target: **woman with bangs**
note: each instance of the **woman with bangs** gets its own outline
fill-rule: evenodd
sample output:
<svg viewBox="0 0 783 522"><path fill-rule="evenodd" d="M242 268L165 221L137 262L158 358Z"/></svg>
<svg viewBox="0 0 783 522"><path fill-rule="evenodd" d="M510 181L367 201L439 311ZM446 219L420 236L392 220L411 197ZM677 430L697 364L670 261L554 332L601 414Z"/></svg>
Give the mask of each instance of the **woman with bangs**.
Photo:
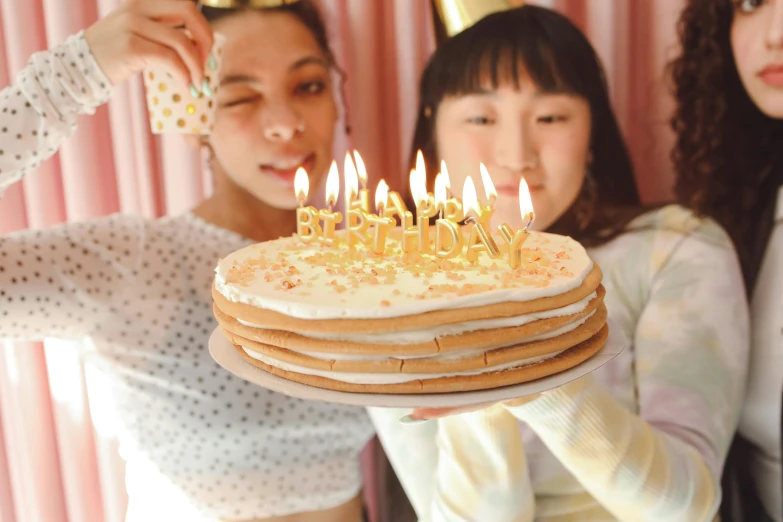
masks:
<svg viewBox="0 0 783 522"><path fill-rule="evenodd" d="M454 409L372 410L371 415L392 463L421 520L466 521L639 521L696 522L714 520L720 500L719 478L742 404L748 352L748 313L739 263L729 237L714 221L699 218L683 205L643 208L638 195L631 161L612 110L603 71L595 52L581 32L564 17L548 9L526 6L488 16L445 42L436 50L421 79L421 102L413 150L422 149L432 172L445 160L455 188L485 163L499 192L492 226L505 222L522 227L516 194L521 177L527 181L537 216L532 228L572 236L583 244L602 269L611 328L621 329L630 343L618 357L594 373L543 394L496 404Z"/></svg>

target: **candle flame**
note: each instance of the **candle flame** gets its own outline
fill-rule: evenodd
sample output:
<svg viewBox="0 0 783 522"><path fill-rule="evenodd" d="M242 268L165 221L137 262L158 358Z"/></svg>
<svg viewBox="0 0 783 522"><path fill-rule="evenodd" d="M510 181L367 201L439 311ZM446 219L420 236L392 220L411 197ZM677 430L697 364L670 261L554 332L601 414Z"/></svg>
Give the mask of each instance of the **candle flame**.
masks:
<svg viewBox="0 0 783 522"><path fill-rule="evenodd" d="M366 184L368 179L367 174L366 168L362 158L358 151L354 150L353 153L356 166L357 170L358 177L362 184Z"/></svg>
<svg viewBox="0 0 783 522"><path fill-rule="evenodd" d="M487 169L483 163L480 163L480 170L482 181L487 199L491 202L497 199L497 192Z"/></svg>
<svg viewBox="0 0 783 522"><path fill-rule="evenodd" d="M445 205L447 198L447 190L446 183L447 175L445 175L441 172L436 176L434 184L434 197L437 208L442 209Z"/></svg>
<svg viewBox="0 0 783 522"><path fill-rule="evenodd" d="M426 167L423 156L422 151L418 149L416 157L416 169L419 175L420 179L424 182L425 191L426 193L426 183L427 179L426 172Z"/></svg>
<svg viewBox="0 0 783 522"><path fill-rule="evenodd" d="M307 198L309 191L309 178L307 173L303 167L299 167L295 174L294 183L294 187L297 200L303 203Z"/></svg>
<svg viewBox="0 0 783 522"><path fill-rule="evenodd" d="M443 182L445 187L447 191L450 191L451 189L450 179L448 170L446 165L445 160L441 160L441 166L440 164L441 170L440 174L441 173L443 177L444 181Z"/></svg>
<svg viewBox="0 0 783 522"><path fill-rule="evenodd" d="M388 197L388 186L382 178L378 184L376 189L375 200L376 210L380 216L387 205Z"/></svg>
<svg viewBox="0 0 783 522"><path fill-rule="evenodd" d="M479 213L478 199L474 183L471 177L469 175L465 181L463 189L463 205L465 217L471 212L475 215L474 216L478 217Z"/></svg>
<svg viewBox="0 0 783 522"><path fill-rule="evenodd" d="M337 202L340 186L338 168L335 160L333 160L328 173L326 181L326 201L327 205L333 205Z"/></svg>
<svg viewBox="0 0 783 522"><path fill-rule="evenodd" d="M352 159L350 153L346 153L344 165L344 176L345 196L349 202L358 194L359 187L358 182L357 171Z"/></svg>
<svg viewBox="0 0 783 522"><path fill-rule="evenodd" d="M416 205L422 205L426 203L428 199L426 188L426 178L423 178L419 169L412 169L409 178L409 185L412 196Z"/></svg>
<svg viewBox="0 0 783 522"><path fill-rule="evenodd" d="M520 211L524 221L529 214L534 212L534 210L528 186L524 178L521 178L519 186L519 199Z"/></svg>

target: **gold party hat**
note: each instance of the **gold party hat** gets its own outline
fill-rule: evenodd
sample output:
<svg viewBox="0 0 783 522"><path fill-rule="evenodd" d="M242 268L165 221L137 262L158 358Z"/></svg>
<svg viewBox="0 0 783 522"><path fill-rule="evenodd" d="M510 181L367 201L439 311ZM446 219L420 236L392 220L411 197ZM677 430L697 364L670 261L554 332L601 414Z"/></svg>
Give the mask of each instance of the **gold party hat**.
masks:
<svg viewBox="0 0 783 522"><path fill-rule="evenodd" d="M199 0L200 4L208 7L219 8L274 8L296 3L299 0Z"/></svg>
<svg viewBox="0 0 783 522"><path fill-rule="evenodd" d="M438 14L444 26L448 36L452 36L472 25L482 18L492 13L506 10L518 7L524 4L524 0L433 0L437 8Z"/></svg>

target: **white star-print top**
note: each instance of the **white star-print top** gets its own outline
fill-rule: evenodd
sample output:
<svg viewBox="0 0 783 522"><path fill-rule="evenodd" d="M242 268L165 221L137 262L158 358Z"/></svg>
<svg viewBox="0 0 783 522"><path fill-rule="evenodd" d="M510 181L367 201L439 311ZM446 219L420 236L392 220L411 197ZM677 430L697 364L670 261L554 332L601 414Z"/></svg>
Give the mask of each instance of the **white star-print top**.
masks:
<svg viewBox="0 0 783 522"><path fill-rule="evenodd" d="M154 220L125 215L0 236L0 340L38 340L48 337L90 340L86 355L110 375L113 405L121 421L120 435L121 451L127 462L127 489L138 520L199 520L260 518L333 507L354 497L362 486L358 455L374 432L364 409L293 399L250 384L222 370L210 357L206 342L216 323L212 315L210 289L216 260L250 243L247 239L207 223L190 214ZM51 51L36 53L14 83L0 94L0 191L53 154L63 140L74 131L77 114L91 113L111 95L111 88L80 33Z"/></svg>

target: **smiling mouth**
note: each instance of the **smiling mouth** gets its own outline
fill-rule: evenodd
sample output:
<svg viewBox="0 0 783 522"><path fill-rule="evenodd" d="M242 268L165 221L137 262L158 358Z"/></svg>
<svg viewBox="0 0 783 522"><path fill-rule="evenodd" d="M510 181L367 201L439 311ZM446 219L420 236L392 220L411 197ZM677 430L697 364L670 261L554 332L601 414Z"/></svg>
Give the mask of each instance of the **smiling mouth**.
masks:
<svg viewBox="0 0 783 522"><path fill-rule="evenodd" d="M310 174L316 159L315 152L308 155L277 161L273 163L259 165L259 169L264 173L280 181L286 185L293 186L294 179L296 172L300 167Z"/></svg>

